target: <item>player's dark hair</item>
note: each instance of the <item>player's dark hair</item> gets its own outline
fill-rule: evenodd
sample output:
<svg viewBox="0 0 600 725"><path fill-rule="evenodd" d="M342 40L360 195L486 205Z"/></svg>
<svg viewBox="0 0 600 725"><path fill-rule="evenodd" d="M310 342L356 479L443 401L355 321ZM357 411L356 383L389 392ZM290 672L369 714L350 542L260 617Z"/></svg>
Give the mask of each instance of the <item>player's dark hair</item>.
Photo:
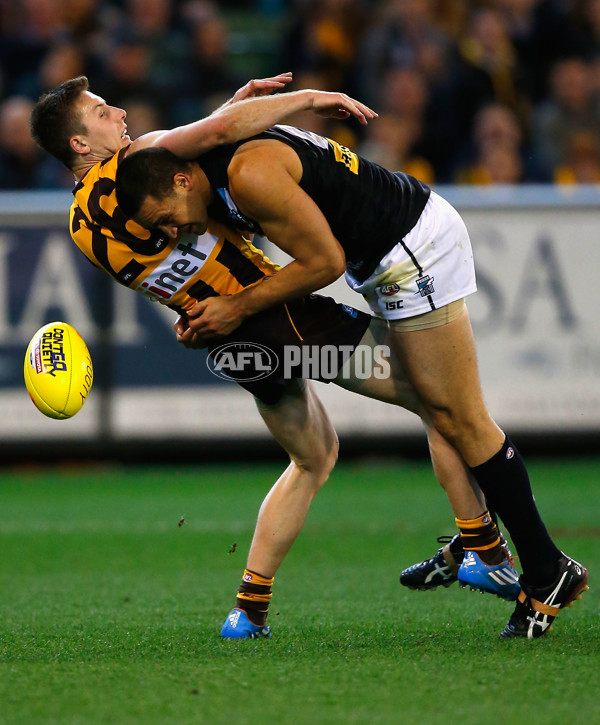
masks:
<svg viewBox="0 0 600 725"><path fill-rule="evenodd" d="M149 196L160 200L172 194L173 178L176 173L189 169L189 162L180 158L166 149L159 147L150 147L130 154L119 164L116 176L116 188L117 202L122 211L130 218L136 219L145 199Z"/></svg>
<svg viewBox="0 0 600 725"><path fill-rule="evenodd" d="M63 83L41 96L33 108L30 118L30 134L37 144L64 164L67 168L72 169L73 163L77 155L71 148L69 142L71 137L77 134L85 134L87 130L75 108L76 103L82 93L89 89L89 83L87 77L79 76Z"/></svg>

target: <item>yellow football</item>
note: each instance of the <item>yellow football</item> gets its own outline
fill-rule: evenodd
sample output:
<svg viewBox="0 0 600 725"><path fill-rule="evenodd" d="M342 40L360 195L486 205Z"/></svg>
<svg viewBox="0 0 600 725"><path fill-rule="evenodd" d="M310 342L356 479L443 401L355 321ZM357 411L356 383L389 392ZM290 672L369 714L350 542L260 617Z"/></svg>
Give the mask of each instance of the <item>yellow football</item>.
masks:
<svg viewBox="0 0 600 725"><path fill-rule="evenodd" d="M93 365L86 343L72 326L64 322L53 322L39 329L32 338L27 349L24 362L24 377L27 390L34 404L46 416L57 419L64 419L72 417L82 408L93 382Z"/></svg>

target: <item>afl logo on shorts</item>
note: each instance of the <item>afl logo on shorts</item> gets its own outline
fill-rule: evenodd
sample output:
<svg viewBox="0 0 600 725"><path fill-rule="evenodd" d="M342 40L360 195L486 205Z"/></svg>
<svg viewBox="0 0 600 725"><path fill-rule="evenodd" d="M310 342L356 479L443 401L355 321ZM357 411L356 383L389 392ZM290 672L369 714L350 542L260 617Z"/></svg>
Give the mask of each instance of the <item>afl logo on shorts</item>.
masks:
<svg viewBox="0 0 600 725"><path fill-rule="evenodd" d="M391 296L395 295L400 292L400 285L394 282L394 283L385 284L380 287L380 293L384 296Z"/></svg>

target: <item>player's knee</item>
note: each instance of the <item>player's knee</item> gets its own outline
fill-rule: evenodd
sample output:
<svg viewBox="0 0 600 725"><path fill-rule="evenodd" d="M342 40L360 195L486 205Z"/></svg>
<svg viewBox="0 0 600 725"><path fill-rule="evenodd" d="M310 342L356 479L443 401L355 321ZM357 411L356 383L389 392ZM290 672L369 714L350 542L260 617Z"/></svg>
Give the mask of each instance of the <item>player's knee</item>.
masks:
<svg viewBox="0 0 600 725"><path fill-rule="evenodd" d="M339 441L337 435L332 428L331 433L330 433L322 461L322 468L323 472L326 476L325 481L329 476L329 475L334 468L338 459L339 449Z"/></svg>
<svg viewBox="0 0 600 725"><path fill-rule="evenodd" d="M317 446L312 455L311 460L307 462L312 471L319 474L322 484L325 483L336 464L338 455L339 447L337 436L333 433L327 440L322 442L321 445Z"/></svg>
<svg viewBox="0 0 600 725"><path fill-rule="evenodd" d="M456 449L461 450L464 441L477 435L479 424L476 418L463 413L458 413L447 407L437 407L429 410L429 415L432 425L439 434Z"/></svg>
<svg viewBox="0 0 600 725"><path fill-rule="evenodd" d="M318 440L314 440L303 456L297 457L294 460L295 464L306 471L310 473L318 488L322 487L326 482L337 461L339 449L339 444L337 436L332 427L321 435L319 435Z"/></svg>

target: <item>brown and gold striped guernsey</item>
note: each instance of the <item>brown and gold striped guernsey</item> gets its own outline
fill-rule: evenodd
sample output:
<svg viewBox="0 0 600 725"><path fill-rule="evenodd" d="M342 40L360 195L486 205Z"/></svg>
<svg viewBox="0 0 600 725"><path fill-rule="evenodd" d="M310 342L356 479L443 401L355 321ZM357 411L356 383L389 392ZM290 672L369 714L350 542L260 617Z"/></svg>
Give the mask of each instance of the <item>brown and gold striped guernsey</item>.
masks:
<svg viewBox="0 0 600 725"><path fill-rule="evenodd" d="M177 310L188 310L197 300L212 296L233 294L275 273L279 268L260 251L233 229L211 220L207 232L202 236L186 235L177 240L170 240L158 230L146 230L122 213L116 202L115 179L117 168L127 151L125 147L110 158L98 163L91 168L73 190L74 198L70 214L70 231L75 244L94 265L106 271L118 282Z"/></svg>

